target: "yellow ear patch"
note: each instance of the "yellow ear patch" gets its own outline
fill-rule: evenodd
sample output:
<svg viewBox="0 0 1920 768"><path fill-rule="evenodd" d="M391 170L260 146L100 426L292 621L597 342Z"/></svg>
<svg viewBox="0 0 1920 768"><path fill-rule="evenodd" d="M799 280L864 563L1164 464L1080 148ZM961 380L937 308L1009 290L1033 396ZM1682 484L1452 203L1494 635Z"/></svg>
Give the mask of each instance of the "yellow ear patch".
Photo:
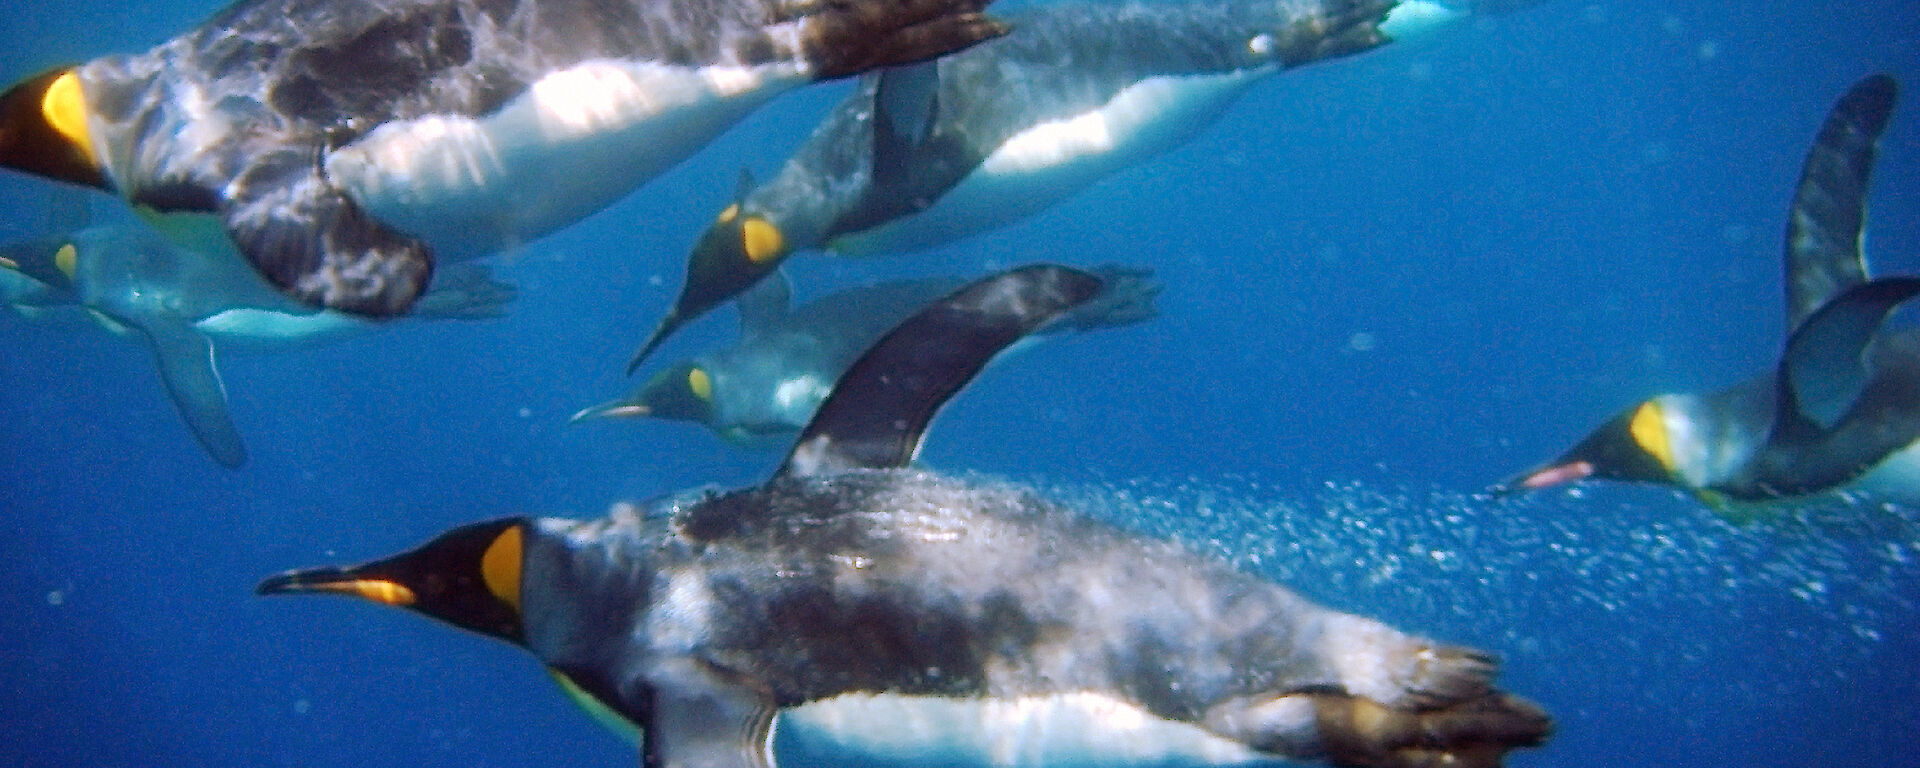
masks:
<svg viewBox="0 0 1920 768"><path fill-rule="evenodd" d="M742 226L742 247L748 259L754 263L759 264L778 259L782 254L784 247L784 240L778 229L764 219L757 217L749 217Z"/></svg>
<svg viewBox="0 0 1920 768"><path fill-rule="evenodd" d="M77 249L73 244L68 243L61 246L56 252L54 262L57 268L70 280L74 280L77 272Z"/></svg>
<svg viewBox="0 0 1920 768"><path fill-rule="evenodd" d="M740 208L737 203L730 205L719 214L716 221L720 224L727 224L733 221L738 215Z"/></svg>
<svg viewBox="0 0 1920 768"><path fill-rule="evenodd" d="M1656 401L1651 400L1639 405L1630 421L1629 431L1636 444L1658 461L1660 465L1670 473L1675 471L1676 467L1671 445L1662 410Z"/></svg>
<svg viewBox="0 0 1920 768"><path fill-rule="evenodd" d="M77 75L73 70L68 70L55 78L48 86L42 97L41 108L44 121L72 145L80 150L89 164L97 168L99 164L87 123L87 109L81 84Z"/></svg>
<svg viewBox="0 0 1920 768"><path fill-rule="evenodd" d="M489 591L518 612L521 607L521 578L524 548L524 536L521 525L513 525L496 537L483 554L480 563L482 577Z"/></svg>
<svg viewBox="0 0 1920 768"><path fill-rule="evenodd" d="M19 267L18 263L6 257L0 257L0 268L4 268L18 271Z"/></svg>
<svg viewBox="0 0 1920 768"><path fill-rule="evenodd" d="M687 386L694 396L703 401L710 402L712 398L712 385L710 376L702 368L691 368L687 375Z"/></svg>

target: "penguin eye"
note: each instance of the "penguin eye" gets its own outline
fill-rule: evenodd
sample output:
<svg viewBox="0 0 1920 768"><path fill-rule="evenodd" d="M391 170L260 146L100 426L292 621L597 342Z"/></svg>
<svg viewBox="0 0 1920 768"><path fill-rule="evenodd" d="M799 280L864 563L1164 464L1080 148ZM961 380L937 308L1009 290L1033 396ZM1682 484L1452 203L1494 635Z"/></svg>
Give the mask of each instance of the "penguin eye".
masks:
<svg viewBox="0 0 1920 768"><path fill-rule="evenodd" d="M700 368L694 367L689 370L686 381L688 389L695 397L704 402L710 402L712 398L712 383L709 374Z"/></svg>
<svg viewBox="0 0 1920 768"><path fill-rule="evenodd" d="M748 259L757 264L767 263L779 257L784 247L784 240L777 227L759 216L747 217L741 228L742 247Z"/></svg>
<svg viewBox="0 0 1920 768"><path fill-rule="evenodd" d="M3 256L0 256L0 268L3 268L19 272L20 268L17 262Z"/></svg>

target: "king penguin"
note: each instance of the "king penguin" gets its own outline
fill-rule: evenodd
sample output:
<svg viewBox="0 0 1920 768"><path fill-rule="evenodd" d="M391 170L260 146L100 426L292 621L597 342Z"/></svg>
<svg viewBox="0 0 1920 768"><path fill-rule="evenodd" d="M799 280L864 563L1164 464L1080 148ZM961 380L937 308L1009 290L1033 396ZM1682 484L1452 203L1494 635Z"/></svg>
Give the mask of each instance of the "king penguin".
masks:
<svg viewBox="0 0 1920 768"><path fill-rule="evenodd" d="M246 450L228 411L226 390L217 365L217 352L268 353L311 346L375 330L379 325L360 316L308 307L275 290L218 239L205 250L187 248L143 225L101 224L34 240L0 246L0 302L31 316L72 307L81 309L101 326L120 335L135 335L149 347L167 392L198 442L220 464L233 469L245 464ZM421 319L485 319L503 316L516 291L513 286L495 280L482 264L456 264L437 273L433 287L410 316Z"/></svg>
<svg viewBox="0 0 1920 768"><path fill-rule="evenodd" d="M188 216L226 236L271 282L309 304L378 316L402 314L426 287L435 258L471 258L526 242L595 212L696 151L758 105L796 85L939 55L1005 32L1005 26L980 14L986 0L852 0L818 3L787 0L242 0L195 29L142 54L109 56L32 77L0 95L0 165L112 191L143 207Z"/></svg>
<svg viewBox="0 0 1920 768"><path fill-rule="evenodd" d="M1589 478L1667 484L1693 491L1727 516L1742 520L1773 504L1824 493L1861 491L1883 500L1920 505L1920 330L1884 330L1889 314L1920 290L1920 277L1898 276L1869 279L1863 249L1869 178L1880 138L1895 104L1896 82L1880 74L1860 80L1836 102L1807 154L1789 212L1784 245L1784 284L1789 335L1775 371L1716 392L1662 394L1617 414L1557 459L1498 486L1496 492L1531 490Z"/></svg>
<svg viewBox="0 0 1920 768"><path fill-rule="evenodd" d="M1497 766L1508 750L1543 742L1551 722L1535 705L1492 688L1494 661L1478 651L1438 643L1311 602L1291 591L1170 543L1124 533L1011 485L951 479L909 467L934 412L999 350L1099 293L1098 278L1058 267L1034 266L995 275L930 305L891 331L847 370L772 479L754 488L681 494L647 508L619 504L602 520L511 518L457 528L413 551L361 565L290 571L263 581L258 593L341 593L407 609L524 647L586 707L640 732L643 764L654 768L772 768L775 724L849 749L937 758L944 764L1129 765L1186 759L1210 765L1287 757L1356 766Z"/></svg>
<svg viewBox="0 0 1920 768"><path fill-rule="evenodd" d="M1207 128L1250 87L1277 71L1368 51L1394 39L1418 37L1469 12L1428 0L1228 0L1184 3L1045 4L1010 16L1015 32L946 58L865 77L767 183L744 188L698 239L688 260L683 288L669 312L631 361L629 373L679 326L739 293L800 250L824 248L848 255L897 254L939 245L1034 215L1095 182L1183 144Z"/></svg>
<svg viewBox="0 0 1920 768"><path fill-rule="evenodd" d="M664 368L627 396L581 410L572 420L646 417L694 422L703 425L731 444L748 449L770 449L787 444L808 422L839 376L887 331L934 300L962 286L959 278L929 278L887 282L838 291L789 310L791 288L778 270L736 300L741 315L741 335L735 344L710 350ZM1154 300L1162 288L1148 270L1108 265L1091 271L1103 281L1102 293L1048 327L1047 331L1080 331L1129 326L1157 316Z"/></svg>

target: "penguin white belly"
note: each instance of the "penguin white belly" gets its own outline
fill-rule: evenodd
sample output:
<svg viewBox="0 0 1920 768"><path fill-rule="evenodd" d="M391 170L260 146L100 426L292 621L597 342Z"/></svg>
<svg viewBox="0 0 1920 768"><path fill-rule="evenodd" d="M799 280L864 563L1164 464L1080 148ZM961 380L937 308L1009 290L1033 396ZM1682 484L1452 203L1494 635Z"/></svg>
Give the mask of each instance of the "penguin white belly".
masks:
<svg viewBox="0 0 1920 768"><path fill-rule="evenodd" d="M976 169L924 211L866 231L836 238L828 247L845 255L874 255L917 250L939 245L1033 215L1104 177L1180 145L1211 124L1251 84L1274 70L1270 66L1218 74L1149 78L1127 87L1099 108L1067 118L1034 125L1003 142Z"/></svg>
<svg viewBox="0 0 1920 768"><path fill-rule="evenodd" d="M220 351L247 353L277 351L318 345L368 331L376 327L372 322L343 313L331 311L303 314L295 314L252 308L240 308L221 312L197 321L194 327L215 341Z"/></svg>
<svg viewBox="0 0 1920 768"><path fill-rule="evenodd" d="M1890 455L1849 486L1849 490L1858 490L1871 495L1874 500L1898 503L1913 506L1920 506L1920 443L1915 443Z"/></svg>
<svg viewBox="0 0 1920 768"><path fill-rule="evenodd" d="M777 722L780 739L797 738L807 752L848 749L897 765L962 765L1013 768L1048 766L1136 766L1146 764L1229 765L1276 760L1233 741L1216 736L1194 725L1161 719L1131 704L1092 691L1007 699L849 694L782 711Z"/></svg>
<svg viewBox="0 0 1920 768"><path fill-rule="evenodd" d="M794 63L696 69L649 63L601 60L548 74L493 114L478 118L442 115L384 124L327 156L325 173L375 219L426 241L439 255L455 258L478 257L537 238L601 209L690 155L768 99L806 80Z"/></svg>

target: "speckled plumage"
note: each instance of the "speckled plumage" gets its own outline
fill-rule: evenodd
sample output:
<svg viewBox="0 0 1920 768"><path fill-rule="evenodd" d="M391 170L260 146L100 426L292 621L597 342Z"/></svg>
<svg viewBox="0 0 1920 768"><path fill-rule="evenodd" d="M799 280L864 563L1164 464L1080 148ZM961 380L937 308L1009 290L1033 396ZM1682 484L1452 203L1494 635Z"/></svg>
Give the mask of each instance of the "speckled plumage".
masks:
<svg viewBox="0 0 1920 768"><path fill-rule="evenodd" d="M274 283L309 302L380 316L404 312L428 280L434 258L482 255L531 240L597 210L690 154L765 100L804 82L937 55L1005 31L978 13L985 0L864 0L848 3L805 4L760 0L247 0L146 53L98 58L76 68L91 155L97 158L102 182L133 201L161 210L218 213L239 249Z"/></svg>

